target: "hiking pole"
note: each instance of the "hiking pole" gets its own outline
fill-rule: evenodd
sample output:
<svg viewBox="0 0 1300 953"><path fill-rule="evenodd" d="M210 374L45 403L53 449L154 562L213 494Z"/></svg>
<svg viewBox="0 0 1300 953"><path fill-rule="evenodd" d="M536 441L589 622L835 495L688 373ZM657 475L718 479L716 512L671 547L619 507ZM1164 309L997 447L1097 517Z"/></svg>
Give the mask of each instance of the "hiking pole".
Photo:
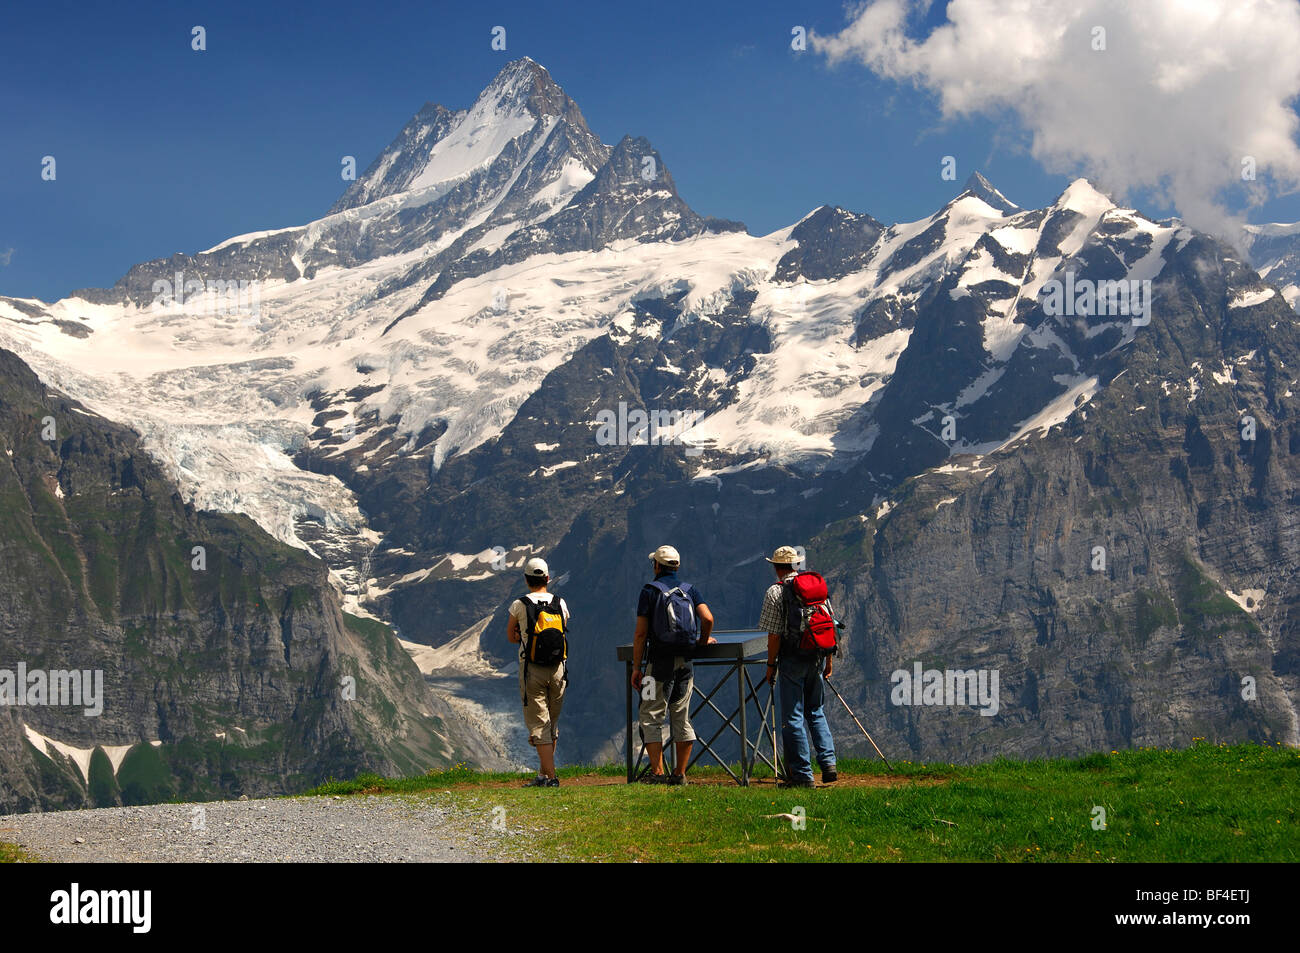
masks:
<svg viewBox="0 0 1300 953"><path fill-rule="evenodd" d="M849 707L846 702L836 688L830 682L828 677L823 679L825 683L832 691L840 701L886 765L887 769L892 772L892 767L881 750L876 744L861 722Z"/></svg>

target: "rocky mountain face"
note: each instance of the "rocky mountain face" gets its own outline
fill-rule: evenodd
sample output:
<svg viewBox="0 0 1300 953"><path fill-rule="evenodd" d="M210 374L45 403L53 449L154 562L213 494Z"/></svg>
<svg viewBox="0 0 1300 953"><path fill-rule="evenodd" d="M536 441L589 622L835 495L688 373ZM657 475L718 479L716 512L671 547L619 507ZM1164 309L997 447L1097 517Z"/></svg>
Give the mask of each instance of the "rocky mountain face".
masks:
<svg viewBox="0 0 1300 953"><path fill-rule="evenodd" d="M47 388L15 354L0 350L0 492L3 496L0 555L6 570L0 588L0 808L7 812L292 792L334 776L369 770L406 772L449 763L458 751L413 665L384 625L342 615L324 566L305 552L274 541L245 517L200 512L189 506L140 447L137 435Z"/></svg>
<svg viewBox="0 0 1300 953"><path fill-rule="evenodd" d="M1295 309L1300 307L1300 223L1284 224L1246 225L1242 231L1240 244L1249 257L1250 262L1264 278L1280 290L1285 300Z"/></svg>
<svg viewBox="0 0 1300 953"><path fill-rule="evenodd" d="M808 548L829 558L852 634L844 676L894 750L918 753L940 750L965 758L1074 752L1245 738L1296 743L1297 635L1295 627L1300 429L1293 386L1300 339L1291 309L1227 248L1203 236L1180 236L1162 255L1149 326L1134 328L1131 342L1071 350L1098 390L1086 405L1043 436L1018 440L985 456L958 453L899 485L876 507L829 525ZM920 661L925 669L998 670L1002 705L995 716L982 716L974 707L892 705L890 676ZM1096 318L1059 323L1035 307L1025 315L1027 325L1077 343L1099 338ZM1031 366L1023 366L1023 387L1034 389Z"/></svg>
<svg viewBox="0 0 1300 953"><path fill-rule="evenodd" d="M889 225L829 205L768 236L696 214L680 197L662 156L641 137L603 144L543 68L526 59L508 65L467 111L427 105L320 221L235 239L198 255L138 265L115 288L50 303L0 298L0 335L56 386L104 416L128 422L194 507L246 514L281 540L320 555L349 613L393 624L433 685L450 690L484 757L524 762L504 614L528 555L544 555L574 615L564 755L575 761L617 757L622 741L623 670L613 650L631 637L635 600L656 545L673 543L724 629L752 627L771 571L761 557L780 544L803 545L848 623L839 686L896 753L931 760L1074 753L1133 744L1187 744L1193 737L1297 741L1296 620L1296 319L1275 279L1287 254L1279 226L1254 244L1251 260L1176 221L1155 222L1076 181L1049 207L1023 210L979 174L929 218ZM153 281L180 267L202 279L256 281L257 307L228 313L149 298ZM984 709L925 692L926 672L996 673L1000 689ZM846 751L865 750L839 711L832 716Z"/></svg>

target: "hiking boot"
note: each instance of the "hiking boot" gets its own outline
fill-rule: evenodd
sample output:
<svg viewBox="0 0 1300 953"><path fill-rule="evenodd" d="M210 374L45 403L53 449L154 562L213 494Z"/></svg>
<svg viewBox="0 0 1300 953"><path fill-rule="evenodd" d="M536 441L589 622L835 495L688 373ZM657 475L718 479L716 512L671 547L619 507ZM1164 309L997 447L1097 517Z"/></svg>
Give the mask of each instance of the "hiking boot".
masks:
<svg viewBox="0 0 1300 953"><path fill-rule="evenodd" d="M683 786L687 784L684 774L669 774L666 783L671 786Z"/></svg>
<svg viewBox="0 0 1300 953"><path fill-rule="evenodd" d="M821 780L823 784L830 784L836 782L838 779L837 769L833 767L828 769L823 769L821 776Z"/></svg>
<svg viewBox="0 0 1300 953"><path fill-rule="evenodd" d="M555 788L560 786L560 782L557 776L550 778L546 778L544 786L550 788Z"/></svg>
<svg viewBox="0 0 1300 953"><path fill-rule="evenodd" d="M669 784L667 775L659 774L647 773L638 778L638 783L657 785Z"/></svg>
<svg viewBox="0 0 1300 953"><path fill-rule="evenodd" d="M548 779L540 775L534 778L525 784L524 787L528 788L539 787L547 787Z"/></svg>
<svg viewBox="0 0 1300 953"><path fill-rule="evenodd" d="M815 784L812 778L796 778L779 784L780 788L814 788Z"/></svg>

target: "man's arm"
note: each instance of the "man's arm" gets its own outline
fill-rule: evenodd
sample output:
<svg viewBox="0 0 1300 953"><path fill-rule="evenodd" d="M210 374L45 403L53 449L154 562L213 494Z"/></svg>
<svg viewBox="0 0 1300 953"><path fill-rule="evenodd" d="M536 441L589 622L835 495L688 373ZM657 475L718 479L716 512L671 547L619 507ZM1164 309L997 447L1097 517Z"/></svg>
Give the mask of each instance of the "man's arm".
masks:
<svg viewBox="0 0 1300 953"><path fill-rule="evenodd" d="M521 636L518 622L512 612L508 617L507 633L509 641L517 644L521 642Z"/></svg>
<svg viewBox="0 0 1300 953"><path fill-rule="evenodd" d="M637 616L633 647L633 668L631 682L634 689L640 692L642 677L641 668L648 636L649 626L649 619L644 616Z"/></svg>
<svg viewBox="0 0 1300 953"><path fill-rule="evenodd" d="M707 605L703 603L699 603L696 608L697 614L700 620L700 640L705 644L711 644L716 643L717 639L711 636L715 621Z"/></svg>
<svg viewBox="0 0 1300 953"><path fill-rule="evenodd" d="M767 644L767 666L764 677L764 681L770 680L776 669L776 662L778 655L780 646L781 638L779 634L769 632Z"/></svg>
<svg viewBox="0 0 1300 953"><path fill-rule="evenodd" d="M780 597L781 590L773 585L765 592L761 609L758 627L768 632L767 666L764 677L764 681L770 680L775 672L785 620Z"/></svg>

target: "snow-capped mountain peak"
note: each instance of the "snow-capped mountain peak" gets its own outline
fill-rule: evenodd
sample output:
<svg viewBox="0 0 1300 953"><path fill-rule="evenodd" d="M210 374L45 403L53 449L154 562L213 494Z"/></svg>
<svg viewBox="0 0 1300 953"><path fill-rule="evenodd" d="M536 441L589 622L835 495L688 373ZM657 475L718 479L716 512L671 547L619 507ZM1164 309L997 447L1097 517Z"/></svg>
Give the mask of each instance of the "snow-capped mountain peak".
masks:
<svg viewBox="0 0 1300 953"><path fill-rule="evenodd" d="M1061 194L1054 203L1053 208L1075 211L1086 217L1098 217L1115 205L1108 197L1098 190L1085 178L1081 177L1073 181Z"/></svg>
<svg viewBox="0 0 1300 953"><path fill-rule="evenodd" d="M434 484L446 490L501 443L526 456L535 479L614 481L613 460L593 447L587 419L622 404L692 412L693 438L708 456L683 472L711 480L731 468L779 466L810 473L865 465L882 487L903 469L890 455L923 465L938 445L928 434L947 415L962 418L961 449L999 447L1051 402L1086 399L1091 377L1080 364L1134 340L1131 321L1046 322L1037 298L1044 284L1070 269L1154 280L1176 231L1119 208L1080 178L1046 209L1020 210L978 173L942 209L917 221L890 225L829 203L765 237L699 215L683 201L662 156L646 138L629 135L607 147L588 128L579 110L537 63L511 62L464 111L424 107L328 215L307 225L240 236L198 254L138 264L113 289L82 292L49 306L0 298L0 342L21 353L45 378L106 417L132 421L198 506L248 513L282 540L313 546L343 573L352 557L377 545L386 507L423 506ZM199 281L248 279L258 291L256 314L208 314L155 302L152 286L179 274ZM538 445L563 447L566 457L532 459Z"/></svg>
<svg viewBox="0 0 1300 953"><path fill-rule="evenodd" d="M507 64L467 109L452 113L441 105L427 104L336 203L331 212L358 207L384 197L404 192L419 193L427 201L436 201L470 179L497 166L512 172L535 151L537 144L564 123L576 139L581 140L578 157L593 172L608 151L590 131L576 105L554 81L544 67L525 57Z"/></svg>
<svg viewBox="0 0 1300 953"><path fill-rule="evenodd" d="M1021 211L1020 207L1010 200L1002 193L984 176L977 171L970 175L963 187L963 191L978 198L991 207L999 210L1008 215Z"/></svg>

